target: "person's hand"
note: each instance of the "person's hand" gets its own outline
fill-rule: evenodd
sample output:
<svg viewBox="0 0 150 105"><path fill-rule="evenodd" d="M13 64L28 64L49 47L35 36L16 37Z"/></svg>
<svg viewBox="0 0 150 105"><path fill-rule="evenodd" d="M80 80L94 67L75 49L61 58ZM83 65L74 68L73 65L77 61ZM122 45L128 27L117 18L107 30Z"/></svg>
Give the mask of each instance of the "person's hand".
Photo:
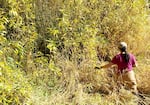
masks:
<svg viewBox="0 0 150 105"><path fill-rule="evenodd" d="M102 69L102 66L98 67L97 66L93 68L95 69Z"/></svg>

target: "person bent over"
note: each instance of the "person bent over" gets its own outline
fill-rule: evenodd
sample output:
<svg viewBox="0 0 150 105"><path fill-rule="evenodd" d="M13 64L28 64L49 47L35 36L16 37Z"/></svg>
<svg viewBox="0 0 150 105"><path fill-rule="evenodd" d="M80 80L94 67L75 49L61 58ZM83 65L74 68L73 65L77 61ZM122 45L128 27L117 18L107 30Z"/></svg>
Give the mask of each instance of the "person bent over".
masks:
<svg viewBox="0 0 150 105"><path fill-rule="evenodd" d="M117 65L117 71L116 76L117 74L117 79L118 83L125 85L127 88L131 89L131 91L135 94L137 94L138 93L137 88L137 84L135 76L133 69L133 67L136 67L137 65L135 57L133 54L127 52L127 44L124 42L120 42L119 46L118 47L120 51L120 53L114 56L110 63L109 63L105 65L100 67L96 67L96 69L104 68L108 68L112 66L113 65Z"/></svg>

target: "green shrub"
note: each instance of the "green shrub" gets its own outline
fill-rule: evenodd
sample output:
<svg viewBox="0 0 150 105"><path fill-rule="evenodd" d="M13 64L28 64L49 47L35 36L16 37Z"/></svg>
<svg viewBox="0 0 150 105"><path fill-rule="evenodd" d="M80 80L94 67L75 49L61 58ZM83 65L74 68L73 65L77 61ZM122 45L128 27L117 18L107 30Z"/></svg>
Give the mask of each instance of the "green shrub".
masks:
<svg viewBox="0 0 150 105"><path fill-rule="evenodd" d="M4 62L1 61L0 64L0 95L1 93L0 98L0 104L7 105L17 105L25 103L29 97L31 92L31 87L27 80L23 75L23 73L18 69L19 70L14 70L8 65Z"/></svg>

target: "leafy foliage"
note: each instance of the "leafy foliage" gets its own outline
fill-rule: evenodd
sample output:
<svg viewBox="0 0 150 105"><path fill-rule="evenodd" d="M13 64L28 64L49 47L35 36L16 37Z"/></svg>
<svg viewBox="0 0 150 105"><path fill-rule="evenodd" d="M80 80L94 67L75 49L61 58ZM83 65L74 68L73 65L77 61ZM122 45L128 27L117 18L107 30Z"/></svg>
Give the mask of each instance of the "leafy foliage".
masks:
<svg viewBox="0 0 150 105"><path fill-rule="evenodd" d="M85 59L89 57L91 59L95 59L96 55L95 49L98 48L98 51L101 53L100 56L112 56L116 52L110 52L109 49L115 49L118 42L123 40L129 42L129 49L133 51L137 54L146 49L146 47L142 47L146 44L139 43L143 41L148 41L146 37L148 37L147 34L148 29L147 12L145 8L146 4L144 0L135 1L111 0L113 1L101 0L87 1L77 0L73 1L63 0L57 1L36 1L37 7L36 5L37 16L36 14L37 21L38 31L41 35L39 36L43 38L46 46L49 43L55 45L58 51L64 52L64 54L70 58L78 60ZM141 51L138 50L132 46L136 46L140 47ZM42 4L46 8L41 8L43 7L38 5ZM47 40L51 40L49 41L47 43ZM138 40L136 42L133 40ZM79 55L83 55L82 57ZM37 12L42 11L44 12Z"/></svg>
<svg viewBox="0 0 150 105"><path fill-rule="evenodd" d="M0 100L0 104L6 104L4 105L9 104L17 104L15 105L26 103L28 99L30 94L29 94L31 91L31 87L29 83L27 81L23 75L23 73L19 70L15 70L11 69L11 67L5 64L6 63L1 61L0 64L0 82L1 80L0 87L0 95L1 93Z"/></svg>
<svg viewBox="0 0 150 105"><path fill-rule="evenodd" d="M0 88L0 95L1 93L0 100L0 104L22 104L27 103L27 101L30 95L31 89L30 83L28 82L27 78L25 78L23 70L25 69L26 61L26 54L33 45L34 37L36 33L34 30L35 28L31 25L32 18L33 20L33 15L31 15L27 13L32 13L31 10L31 1L26 1L26 2L22 0L18 2L19 1L13 0L2 0L0 3L0 18L1 16L0 23L0 45L1 43L0 50L1 54L0 55L1 60L0 61L0 79L1 83ZM29 19L31 23L30 25L29 23Z"/></svg>
<svg viewBox="0 0 150 105"><path fill-rule="evenodd" d="M149 49L150 49L149 36L150 31L149 26L149 12L146 0L100 0L18 0L0 0L0 66L0 95L0 104L23 104L27 102L27 99L33 95L38 95L33 92L31 96L30 93L31 87L37 90L41 89L39 94L45 98L48 96L52 99L51 103L62 104L87 104L89 103L94 104L109 103L113 104L117 100L119 100L119 104L124 104L124 100L128 100L133 95L127 95L130 97L122 97L122 92L119 97L115 92L107 98L113 99L108 101L106 96L104 102L99 95L91 96L87 93L102 90L103 83L111 82L102 78L106 74L103 72L94 72L92 67L101 61L105 60L108 61L117 52L116 50L118 42L125 41L129 44L129 50L139 57L138 59L148 58L150 54ZM150 92L146 85L139 85L139 87L145 87L144 90ZM59 97L53 100L53 96L57 96ZM105 90L110 91L106 85ZM95 101L93 97L96 97ZM88 96L88 98L84 97Z"/></svg>
<svg viewBox="0 0 150 105"><path fill-rule="evenodd" d="M9 43L7 43L7 39L2 36L1 35L0 41L1 39L1 44L4 46L1 46L0 54L0 58L3 58L0 61L0 95L1 93L0 100L0 104L22 104L26 102L29 97L29 93L31 92L31 87L27 80L24 76L20 69L16 66L20 64L14 60L16 58L9 57L8 54L17 55L18 55L19 51L19 50L23 50L18 46L20 45L16 44L18 48L19 49L12 49L13 45ZM21 54L20 57L22 56ZM17 57L16 59L18 59Z"/></svg>

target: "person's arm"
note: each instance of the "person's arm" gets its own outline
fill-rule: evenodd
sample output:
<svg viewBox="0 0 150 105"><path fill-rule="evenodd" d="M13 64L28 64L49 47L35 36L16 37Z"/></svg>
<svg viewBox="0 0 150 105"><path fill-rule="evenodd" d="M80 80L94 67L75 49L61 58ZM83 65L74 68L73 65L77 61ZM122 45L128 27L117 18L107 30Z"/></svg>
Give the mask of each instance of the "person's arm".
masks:
<svg viewBox="0 0 150 105"><path fill-rule="evenodd" d="M107 64L99 67L95 67L95 69L97 69L108 68L112 66L113 65L115 65L111 62L110 62Z"/></svg>
<svg viewBox="0 0 150 105"><path fill-rule="evenodd" d="M133 67L137 67L138 66L137 62L134 55L133 57L132 55L132 63Z"/></svg>
<svg viewBox="0 0 150 105"><path fill-rule="evenodd" d="M100 67L103 68L108 68L112 66L113 65L115 65L111 62L109 62L109 63L103 66Z"/></svg>
<svg viewBox="0 0 150 105"><path fill-rule="evenodd" d="M96 67L94 68L97 69L108 68L112 66L113 65L117 64L118 61L117 56L114 56L112 60L112 61L105 65L104 66Z"/></svg>

